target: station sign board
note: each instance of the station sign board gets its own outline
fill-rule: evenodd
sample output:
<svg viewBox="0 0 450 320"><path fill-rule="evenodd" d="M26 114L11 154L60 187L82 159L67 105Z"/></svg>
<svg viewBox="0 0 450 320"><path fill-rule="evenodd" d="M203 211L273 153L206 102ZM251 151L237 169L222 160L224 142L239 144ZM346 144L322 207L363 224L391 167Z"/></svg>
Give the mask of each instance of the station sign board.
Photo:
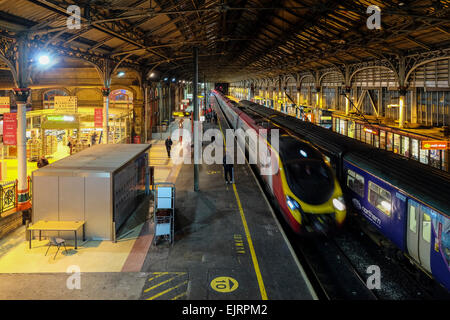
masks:
<svg viewBox="0 0 450 320"><path fill-rule="evenodd" d="M75 96L55 96L54 99L54 111L59 113L72 114L78 113L77 112L77 97Z"/></svg>
<svg viewBox="0 0 450 320"><path fill-rule="evenodd" d="M9 96L7 97L0 97L0 114L9 113L10 111L10 98Z"/></svg>
<svg viewBox="0 0 450 320"><path fill-rule="evenodd" d="M94 111L94 124L95 128L102 128L103 126L103 109L101 108L95 108Z"/></svg>
<svg viewBox="0 0 450 320"><path fill-rule="evenodd" d="M17 145L17 114L15 113L5 113L3 116L3 144L6 145Z"/></svg>
<svg viewBox="0 0 450 320"><path fill-rule="evenodd" d="M379 135L379 130L377 129L366 127L363 128L364 132L369 133L376 135Z"/></svg>
<svg viewBox="0 0 450 320"><path fill-rule="evenodd" d="M193 94L187 94L186 97L187 95L187 99L193 99Z"/></svg>
<svg viewBox="0 0 450 320"><path fill-rule="evenodd" d="M450 141L442 140L443 141L436 140L433 140L429 141L421 141L421 149L426 150L443 150L450 149Z"/></svg>

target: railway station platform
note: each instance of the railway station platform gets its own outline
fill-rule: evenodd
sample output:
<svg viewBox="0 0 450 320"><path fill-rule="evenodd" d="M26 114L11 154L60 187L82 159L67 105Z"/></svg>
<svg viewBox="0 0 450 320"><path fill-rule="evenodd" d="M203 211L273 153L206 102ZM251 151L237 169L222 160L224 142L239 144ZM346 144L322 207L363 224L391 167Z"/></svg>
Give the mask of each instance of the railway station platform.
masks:
<svg viewBox="0 0 450 320"><path fill-rule="evenodd" d="M170 299L177 298L205 300L240 299L257 300L265 299L276 300L286 300L294 299L305 300L317 298L299 262L294 255L258 185L248 165L235 165L234 171L235 184L226 184L223 175L223 166L219 164L207 165L203 164L199 166L199 191L194 193L194 164L182 166L175 183L176 190L175 240L172 246L162 241L151 247L141 271L150 274L142 292L142 299L154 299L159 298ZM218 112L221 128L226 125ZM208 129L213 124L205 124L204 129Z"/></svg>
<svg viewBox="0 0 450 320"><path fill-rule="evenodd" d="M67 253L62 250L54 257L55 250L46 256L47 240L33 240L33 249L28 250L24 226L2 240L0 244L0 299L128 299L163 300L312 300L317 298L299 262L294 255L264 197L248 165L235 165L235 184L225 184L222 164L200 165L199 180L200 192L193 192L193 165L175 164L167 156L163 140L153 140L148 163L155 168L155 182L175 182L176 188L175 240L172 245L162 239L153 245L154 227L151 217L151 201L140 207L144 215L148 213L146 222L133 217L128 231L119 236L117 243L106 241L89 241L81 243L76 251L69 243ZM81 290L70 290L66 287L68 278L73 274L68 271L72 265L80 268ZM177 152L180 143L175 141L171 152ZM221 118L221 127L226 126Z"/></svg>

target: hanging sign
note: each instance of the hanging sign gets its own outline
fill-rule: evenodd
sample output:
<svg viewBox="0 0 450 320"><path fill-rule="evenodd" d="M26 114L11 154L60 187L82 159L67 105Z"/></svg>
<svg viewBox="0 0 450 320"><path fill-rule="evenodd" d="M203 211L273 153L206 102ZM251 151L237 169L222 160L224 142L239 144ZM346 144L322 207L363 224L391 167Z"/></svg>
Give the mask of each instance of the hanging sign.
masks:
<svg viewBox="0 0 450 320"><path fill-rule="evenodd" d="M446 140L441 141L438 140L434 141L421 141L421 149L426 150L441 150L450 149L450 141L444 141Z"/></svg>
<svg viewBox="0 0 450 320"><path fill-rule="evenodd" d="M0 97L0 114L9 113L10 111L10 98L9 96L7 97Z"/></svg>
<svg viewBox="0 0 450 320"><path fill-rule="evenodd" d="M17 120L16 113L5 113L3 116L3 141L4 145L17 145Z"/></svg>
<svg viewBox="0 0 450 320"><path fill-rule="evenodd" d="M187 99L193 99L193 94L188 94L186 95Z"/></svg>
<svg viewBox="0 0 450 320"><path fill-rule="evenodd" d="M95 108L94 111L94 124L95 128L102 128L103 126L103 109L101 108Z"/></svg>
<svg viewBox="0 0 450 320"><path fill-rule="evenodd" d="M77 113L77 97L75 96L55 96L54 99L54 111L57 112L68 114L73 114Z"/></svg>

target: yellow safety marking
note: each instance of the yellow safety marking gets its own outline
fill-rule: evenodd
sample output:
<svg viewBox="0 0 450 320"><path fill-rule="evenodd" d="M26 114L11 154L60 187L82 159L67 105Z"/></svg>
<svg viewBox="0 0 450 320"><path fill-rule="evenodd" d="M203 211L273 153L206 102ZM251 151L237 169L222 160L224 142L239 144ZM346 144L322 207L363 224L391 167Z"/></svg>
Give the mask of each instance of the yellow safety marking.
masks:
<svg viewBox="0 0 450 320"><path fill-rule="evenodd" d="M237 253L240 253L245 254L244 242L241 235L234 235L235 241L235 248Z"/></svg>
<svg viewBox="0 0 450 320"><path fill-rule="evenodd" d="M223 293L227 293L235 291L238 287L239 285L237 280L231 277L217 277L212 280L210 284L211 288L215 290L216 291Z"/></svg>
<svg viewBox="0 0 450 320"><path fill-rule="evenodd" d="M232 184L235 196L239 209L246 236L250 251L259 287L262 299L263 300L268 300L268 298L262 277L258 262L255 251L253 245L251 237L242 206L240 200L235 184ZM221 131L224 142L224 146L226 147L226 143L225 138L220 121L218 121L219 127Z"/></svg>
<svg viewBox="0 0 450 320"><path fill-rule="evenodd" d="M151 287L144 290L144 292L148 292L166 283L167 283L180 276L181 275L177 275L177 276L171 278L155 285Z"/></svg>
<svg viewBox="0 0 450 320"><path fill-rule="evenodd" d="M155 279L164 275L168 274L168 272L157 272L153 273L158 275L147 280L149 281L149 282Z"/></svg>
<svg viewBox="0 0 450 320"><path fill-rule="evenodd" d="M180 294L171 299L172 300L176 300L183 296L184 296L188 293L186 292L184 292Z"/></svg>
<svg viewBox="0 0 450 320"><path fill-rule="evenodd" d="M171 291L179 287L188 283L188 280L187 280L182 283L181 283L174 287L170 288L155 295L151 297L146 299L147 300L152 300Z"/></svg>
<svg viewBox="0 0 450 320"><path fill-rule="evenodd" d="M244 213L238 193L235 184L233 184L233 188L238 205L242 221L246 235L254 267L258 282L261 294L262 299L264 300L268 300L267 294L265 288L262 277L255 251L253 245L246 219Z"/></svg>

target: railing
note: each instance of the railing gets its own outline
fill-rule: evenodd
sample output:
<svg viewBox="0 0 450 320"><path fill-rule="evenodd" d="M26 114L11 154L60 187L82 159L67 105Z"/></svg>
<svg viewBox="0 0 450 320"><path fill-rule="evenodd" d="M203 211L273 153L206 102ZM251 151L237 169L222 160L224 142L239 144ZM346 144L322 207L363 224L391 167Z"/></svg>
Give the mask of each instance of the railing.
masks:
<svg viewBox="0 0 450 320"><path fill-rule="evenodd" d="M5 212L14 209L18 207L18 180L12 181L4 182L0 184L0 215ZM27 178L27 187L29 191L29 196L30 202L32 197L32 180L29 175Z"/></svg>
<svg viewBox="0 0 450 320"><path fill-rule="evenodd" d="M0 186L0 213L13 209L18 206L17 205L17 181L9 181L11 182L2 183Z"/></svg>

